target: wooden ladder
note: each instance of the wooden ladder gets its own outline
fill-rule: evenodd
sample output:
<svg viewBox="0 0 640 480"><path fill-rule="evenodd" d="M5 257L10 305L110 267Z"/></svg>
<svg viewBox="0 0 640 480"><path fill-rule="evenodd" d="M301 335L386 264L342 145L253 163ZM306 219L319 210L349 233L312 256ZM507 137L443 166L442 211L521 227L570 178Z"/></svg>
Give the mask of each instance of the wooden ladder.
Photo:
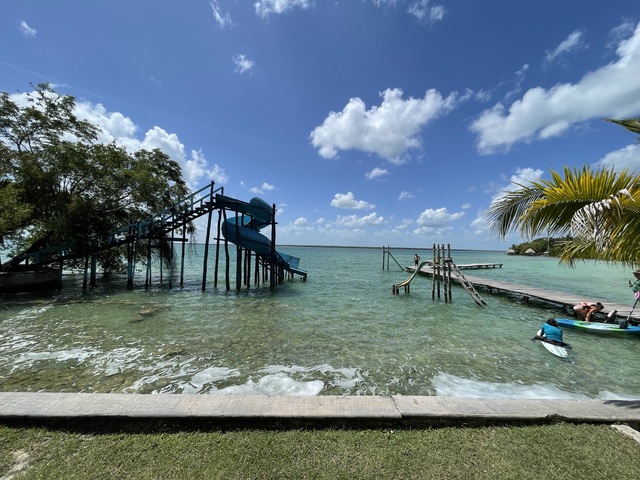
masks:
<svg viewBox="0 0 640 480"><path fill-rule="evenodd" d="M475 289L472 284L468 281L462 272L454 262L450 259L446 260L450 263L452 270L461 284L477 305L484 306L488 305L486 303Z"/></svg>

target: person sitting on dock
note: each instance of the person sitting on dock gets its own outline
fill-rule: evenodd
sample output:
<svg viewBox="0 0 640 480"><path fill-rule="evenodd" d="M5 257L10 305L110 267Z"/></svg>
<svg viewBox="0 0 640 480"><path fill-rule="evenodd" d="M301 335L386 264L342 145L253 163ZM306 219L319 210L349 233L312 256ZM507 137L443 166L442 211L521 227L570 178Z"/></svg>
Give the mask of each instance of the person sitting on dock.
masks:
<svg viewBox="0 0 640 480"><path fill-rule="evenodd" d="M602 311L604 308L603 304L599 302L594 303L582 302L573 307L574 313L577 317L590 323L591 319L595 313Z"/></svg>

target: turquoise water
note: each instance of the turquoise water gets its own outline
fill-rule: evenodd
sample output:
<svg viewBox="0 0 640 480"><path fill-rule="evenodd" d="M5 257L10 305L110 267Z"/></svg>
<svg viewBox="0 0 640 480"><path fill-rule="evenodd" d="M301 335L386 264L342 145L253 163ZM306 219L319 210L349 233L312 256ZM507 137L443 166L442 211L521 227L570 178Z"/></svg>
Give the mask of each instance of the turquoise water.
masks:
<svg viewBox="0 0 640 480"><path fill-rule="evenodd" d="M383 270L382 248L282 247L284 252L301 257L300 267L310 272L306 283L296 276L272 291L267 287L225 291L222 265L218 289L213 289L213 254L210 258L207 291L201 293L203 248L187 254L185 286L170 289L156 281L150 290L143 289L144 273L138 274L134 291L126 291L124 278L99 279L98 288L82 293L80 275L66 275L62 292L3 296L0 314L0 391L306 395L379 395L386 394L526 398L640 398L640 377L636 373L640 338L615 338L565 331L565 339L574 347L567 359L556 358L530 339L548 316L567 316L559 309L543 305L527 305L513 297L482 294L489 307L478 307L461 287L453 286L453 303L431 299L431 281L422 276L413 281L410 294L392 295L392 286L408 276L391 259L388 270ZM627 282L631 273L623 268L591 263L577 265L575 269L559 266L555 258L506 256L503 252L453 251L455 263L504 263L502 269L473 271L473 275L544 287L603 301L633 305ZM414 250L391 250L401 265L412 265ZM423 260L431 257L431 250L417 250ZM231 286L236 287L233 264Z"/></svg>

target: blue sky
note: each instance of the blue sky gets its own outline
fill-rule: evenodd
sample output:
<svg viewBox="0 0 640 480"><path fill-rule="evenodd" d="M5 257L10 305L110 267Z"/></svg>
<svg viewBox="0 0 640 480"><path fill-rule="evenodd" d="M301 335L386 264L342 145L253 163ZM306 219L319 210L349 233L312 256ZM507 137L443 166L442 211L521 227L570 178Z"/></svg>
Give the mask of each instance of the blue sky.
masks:
<svg viewBox="0 0 640 480"><path fill-rule="evenodd" d="M103 127L101 141L114 141L131 149L160 148L181 164L192 190L214 181L229 195L246 201L255 196L277 205L278 244L290 244L429 248L435 243L450 243L452 248L504 249L523 240L515 233L502 242L490 236L483 216L492 201L511 187L511 182L550 178L549 170L586 165L636 169L640 164L640 145L633 134L602 120L609 117L623 118L640 116L640 2L591 1L363 0L184 0L95 0L84 2L36 0L4 3L0 8L0 86L17 100L35 84L49 81L58 92L76 96L79 115Z"/></svg>

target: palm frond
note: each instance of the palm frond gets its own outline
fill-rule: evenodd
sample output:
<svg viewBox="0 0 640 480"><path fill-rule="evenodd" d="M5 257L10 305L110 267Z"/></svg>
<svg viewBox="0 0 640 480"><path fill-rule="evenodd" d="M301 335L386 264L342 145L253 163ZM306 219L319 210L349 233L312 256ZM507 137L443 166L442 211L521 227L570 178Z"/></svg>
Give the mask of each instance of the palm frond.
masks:
<svg viewBox="0 0 640 480"><path fill-rule="evenodd" d="M640 134L640 117L634 118L619 120L610 118L606 119L606 121L619 125L636 134ZM640 141L640 138L637 139Z"/></svg>
<svg viewBox="0 0 640 480"><path fill-rule="evenodd" d="M573 238L563 246L561 262L570 264L579 259L594 259L631 265L640 264L640 177L632 175L627 171L616 172L612 169L602 169L594 172L588 167L572 169L565 167L562 173L551 170L551 180L542 180L509 193L492 204L487 215L490 228L495 235L503 238L509 231L518 229L523 236L530 238L541 235L554 236L567 236Z"/></svg>

